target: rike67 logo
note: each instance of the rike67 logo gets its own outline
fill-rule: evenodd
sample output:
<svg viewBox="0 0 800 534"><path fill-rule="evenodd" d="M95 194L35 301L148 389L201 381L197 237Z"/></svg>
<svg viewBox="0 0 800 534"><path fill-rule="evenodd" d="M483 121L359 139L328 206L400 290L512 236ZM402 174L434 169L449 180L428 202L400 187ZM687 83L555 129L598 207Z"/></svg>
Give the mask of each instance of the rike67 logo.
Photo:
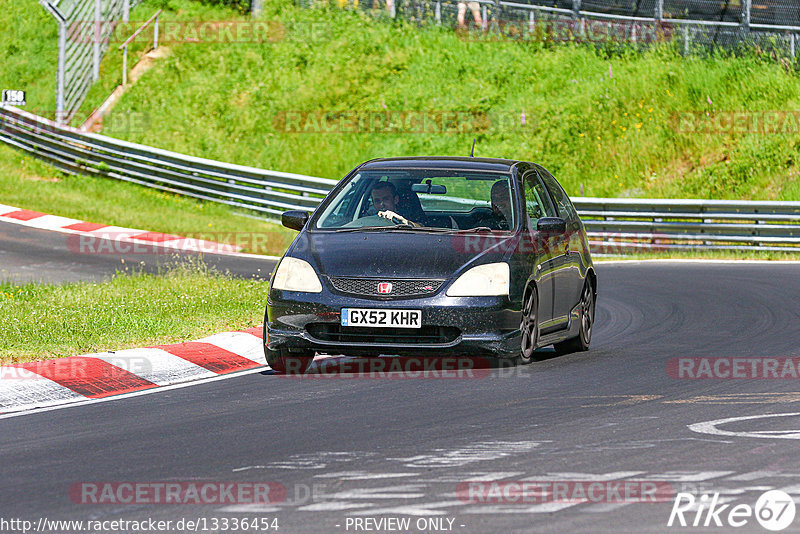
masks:
<svg viewBox="0 0 800 534"><path fill-rule="evenodd" d="M747 524L754 518L764 528L770 531L781 531L791 525L795 517L796 507L792 497L784 491L778 490L770 490L760 496L753 507L748 504L738 504L734 506L720 503L720 493L715 493L711 496L704 494L698 498L689 493L681 492L677 494L667 524L668 528L674 526L688 527L721 527L726 526L738 528Z"/></svg>

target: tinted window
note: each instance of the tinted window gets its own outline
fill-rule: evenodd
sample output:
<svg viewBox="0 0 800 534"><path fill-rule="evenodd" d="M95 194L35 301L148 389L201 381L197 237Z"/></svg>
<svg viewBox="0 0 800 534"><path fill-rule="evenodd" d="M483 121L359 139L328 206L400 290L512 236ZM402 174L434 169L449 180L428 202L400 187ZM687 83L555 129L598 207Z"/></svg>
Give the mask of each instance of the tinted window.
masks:
<svg viewBox="0 0 800 534"><path fill-rule="evenodd" d="M532 228L535 227L535 223L539 218L546 217L550 217L555 215L547 193L541 181L536 173L532 171L526 174L524 179L525 199L526 212L530 220Z"/></svg>
<svg viewBox="0 0 800 534"><path fill-rule="evenodd" d="M540 174L547 188L555 202L558 213L558 216L569 222L576 220L576 216L574 208L569 198L561 187L552 175L545 171L540 171Z"/></svg>
<svg viewBox="0 0 800 534"><path fill-rule="evenodd" d="M419 227L465 230L481 226L509 229L514 227L514 205L512 201L511 174L474 171L415 169L392 169L388 170L368 170L355 175L328 201L316 220L316 228L352 228L396 225L395 219L385 217L386 213L398 215Z"/></svg>

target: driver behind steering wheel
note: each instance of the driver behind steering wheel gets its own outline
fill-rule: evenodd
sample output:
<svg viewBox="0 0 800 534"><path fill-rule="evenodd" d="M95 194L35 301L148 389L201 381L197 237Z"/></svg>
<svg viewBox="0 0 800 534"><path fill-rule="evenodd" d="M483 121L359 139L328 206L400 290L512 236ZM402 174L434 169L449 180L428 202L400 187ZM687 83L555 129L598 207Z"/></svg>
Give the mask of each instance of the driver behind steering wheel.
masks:
<svg viewBox="0 0 800 534"><path fill-rule="evenodd" d="M371 195L373 206L378 212L378 215L392 220L397 216L403 222L407 221L411 225L419 227L421 225L408 219L405 215L405 210L400 205L400 199L395 185L390 182L385 181L376 183L372 188Z"/></svg>

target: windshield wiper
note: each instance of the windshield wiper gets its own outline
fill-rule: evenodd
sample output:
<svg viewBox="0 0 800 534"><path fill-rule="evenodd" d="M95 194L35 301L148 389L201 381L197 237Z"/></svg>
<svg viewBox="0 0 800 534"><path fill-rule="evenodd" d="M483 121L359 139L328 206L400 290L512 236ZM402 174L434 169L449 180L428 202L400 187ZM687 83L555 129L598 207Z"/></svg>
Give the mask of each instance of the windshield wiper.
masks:
<svg viewBox="0 0 800 534"><path fill-rule="evenodd" d="M496 231L496 230L490 228L485 226L471 228L456 230L449 230L453 233L459 234L468 233L484 233L488 232L490 233Z"/></svg>
<svg viewBox="0 0 800 534"><path fill-rule="evenodd" d="M401 223L390 226L374 226L352 227L347 227L335 229L334 231L339 232L370 231L386 231L403 230L428 232L445 233L453 232L451 229L432 227L416 226L409 224Z"/></svg>
<svg viewBox="0 0 800 534"><path fill-rule="evenodd" d="M337 228L331 229L337 232L344 232L367 231L379 231L390 230L394 228L393 226L360 226L358 227L347 227Z"/></svg>

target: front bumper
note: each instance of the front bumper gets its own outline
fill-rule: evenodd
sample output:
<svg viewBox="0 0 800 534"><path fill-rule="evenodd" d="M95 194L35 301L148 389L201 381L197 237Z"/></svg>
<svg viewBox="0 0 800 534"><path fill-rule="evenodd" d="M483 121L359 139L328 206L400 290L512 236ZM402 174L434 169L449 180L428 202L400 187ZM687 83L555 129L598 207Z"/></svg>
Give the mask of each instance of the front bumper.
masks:
<svg viewBox="0 0 800 534"><path fill-rule="evenodd" d="M395 355L466 356L489 355L500 357L513 357L519 352L521 311L518 304L512 303L507 296L497 297L447 297L444 293L418 298L383 300L333 294L325 288L322 293L307 293L271 290L268 302L267 345L272 350L286 348L293 352L306 350L355 356L388 354ZM341 308L408 309L422 309L422 329L400 329L341 327Z"/></svg>

